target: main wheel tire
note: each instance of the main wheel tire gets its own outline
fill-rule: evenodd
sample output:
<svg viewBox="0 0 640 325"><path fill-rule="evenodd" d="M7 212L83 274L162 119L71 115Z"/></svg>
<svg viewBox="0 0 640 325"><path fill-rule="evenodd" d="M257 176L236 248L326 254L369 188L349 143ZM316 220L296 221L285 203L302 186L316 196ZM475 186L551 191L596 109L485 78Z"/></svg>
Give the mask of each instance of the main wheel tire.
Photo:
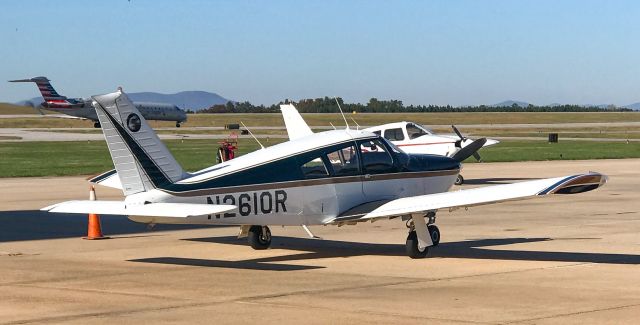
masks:
<svg viewBox="0 0 640 325"><path fill-rule="evenodd" d="M428 246L427 248L426 246L422 252L418 247L418 241L417 236L415 231L411 231L408 235L406 241L406 252L409 257L413 259L424 258L427 256L429 250Z"/></svg>
<svg viewBox="0 0 640 325"><path fill-rule="evenodd" d="M99 122L94 122L94 128L100 128L101 126Z"/></svg>
<svg viewBox="0 0 640 325"><path fill-rule="evenodd" d="M253 249L259 250L263 250L269 248L271 241L271 233L268 227L264 226L264 235L263 232L263 226L256 226L258 225L250 227L248 234L248 241L250 245Z"/></svg>
<svg viewBox="0 0 640 325"><path fill-rule="evenodd" d="M439 228L435 225L429 225L428 228L429 233L431 237L433 244L433 246L437 246L439 243L441 238Z"/></svg>
<svg viewBox="0 0 640 325"><path fill-rule="evenodd" d="M459 174L456 179L455 181L455 185L462 185L464 182L464 178L463 176Z"/></svg>
<svg viewBox="0 0 640 325"><path fill-rule="evenodd" d="M178 121L176 124L177 129L178 128L182 126L181 125Z"/></svg>

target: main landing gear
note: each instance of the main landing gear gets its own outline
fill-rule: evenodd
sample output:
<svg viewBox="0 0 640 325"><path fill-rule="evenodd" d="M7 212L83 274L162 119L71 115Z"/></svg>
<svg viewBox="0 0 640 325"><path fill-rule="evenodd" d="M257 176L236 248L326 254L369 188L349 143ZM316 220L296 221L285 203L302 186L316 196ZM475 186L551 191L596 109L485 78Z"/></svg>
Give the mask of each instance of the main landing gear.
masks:
<svg viewBox="0 0 640 325"><path fill-rule="evenodd" d="M250 246L254 249L259 250L263 250L269 248L272 238L270 230L267 226L262 226L254 225L249 228L247 236L248 236L248 242Z"/></svg>
<svg viewBox="0 0 640 325"><path fill-rule="evenodd" d="M459 173L454 183L456 185L462 185L464 182L464 177L460 174Z"/></svg>
<svg viewBox="0 0 640 325"><path fill-rule="evenodd" d="M177 128L181 127L181 126L180 122L176 122L176 126Z"/></svg>
<svg viewBox="0 0 640 325"><path fill-rule="evenodd" d="M410 220L407 221L407 228L409 228L409 233L406 240L406 252L408 256L415 259L419 258L423 258L428 255L429 247L438 245L441 237L439 229L435 224L435 212L429 212L426 216L418 215L412 215Z"/></svg>
<svg viewBox="0 0 640 325"><path fill-rule="evenodd" d="M101 126L99 122L94 122L94 128L100 128Z"/></svg>

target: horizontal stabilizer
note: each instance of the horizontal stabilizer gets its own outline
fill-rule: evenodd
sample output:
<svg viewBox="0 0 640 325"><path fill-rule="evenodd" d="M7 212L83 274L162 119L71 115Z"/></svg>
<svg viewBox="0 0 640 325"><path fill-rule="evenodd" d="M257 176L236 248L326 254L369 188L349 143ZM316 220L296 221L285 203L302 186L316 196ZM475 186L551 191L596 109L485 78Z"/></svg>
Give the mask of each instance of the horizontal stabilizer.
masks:
<svg viewBox="0 0 640 325"><path fill-rule="evenodd" d="M360 220L415 214L447 208L455 208L497 203L512 200L527 199L552 194L575 194L589 191L597 188L605 184L607 180L607 176L597 173L589 173L564 177L552 178L515 183L511 184L497 185L457 191L402 198L394 200L385 204L365 215Z"/></svg>
<svg viewBox="0 0 640 325"><path fill-rule="evenodd" d="M68 201L49 206L41 209L42 211L46 211L54 213L105 214L126 215L184 218L212 214L216 214L232 210L237 207L233 205L190 204L188 203L169 203L127 204L123 201L103 201L77 200L75 201Z"/></svg>
<svg viewBox="0 0 640 325"><path fill-rule="evenodd" d="M122 190L122 184L116 170L115 169L108 171L93 177L88 178L87 181L90 183L108 187Z"/></svg>

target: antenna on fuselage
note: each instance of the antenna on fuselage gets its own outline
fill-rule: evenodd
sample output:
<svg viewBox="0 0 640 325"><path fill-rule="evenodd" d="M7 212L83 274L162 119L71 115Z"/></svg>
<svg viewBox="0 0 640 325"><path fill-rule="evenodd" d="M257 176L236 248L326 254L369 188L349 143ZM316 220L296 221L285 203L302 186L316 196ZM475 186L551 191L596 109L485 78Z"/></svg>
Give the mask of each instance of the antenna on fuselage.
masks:
<svg viewBox="0 0 640 325"><path fill-rule="evenodd" d="M261 143L250 130L251 129L247 128L245 124L242 121L240 122L242 125L254 139L261 147L261 149L265 149L265 148Z"/></svg>
<svg viewBox="0 0 640 325"><path fill-rule="evenodd" d="M357 128L358 131L360 127L360 126L356 121L354 118L350 117L351 120L356 124Z"/></svg>
<svg viewBox="0 0 640 325"><path fill-rule="evenodd" d="M346 125L346 129L349 129L349 126L346 118L341 107L337 98L338 97L334 97L334 98L336 102L340 112L344 120Z"/></svg>

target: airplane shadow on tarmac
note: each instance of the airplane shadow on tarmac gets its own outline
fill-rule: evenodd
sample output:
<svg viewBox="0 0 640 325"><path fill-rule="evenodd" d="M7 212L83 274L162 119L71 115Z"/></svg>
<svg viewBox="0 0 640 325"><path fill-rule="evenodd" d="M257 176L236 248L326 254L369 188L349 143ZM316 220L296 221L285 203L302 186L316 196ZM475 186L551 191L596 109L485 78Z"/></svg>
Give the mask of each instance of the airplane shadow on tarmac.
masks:
<svg viewBox="0 0 640 325"><path fill-rule="evenodd" d="M398 244L385 244L365 243L286 237L274 237L271 250L285 249L303 251L299 253L237 261L231 261L170 257L160 257L131 260L137 262L227 268L286 271L325 268L321 266L278 264L272 263L331 258L371 255L388 256L404 256L404 245ZM500 250L486 249L486 247L555 240L550 238L504 238L502 239L484 239L443 243L432 249L429 254L431 258L461 258L529 261L550 261L584 263L624 264L640 264L640 255L599 253L566 252L510 250ZM192 241L246 246L246 240L238 239L229 235L228 237L213 237L184 239Z"/></svg>
<svg viewBox="0 0 640 325"><path fill-rule="evenodd" d="M37 210L26 210L24 211L0 211L0 243L5 242L29 240L37 240L80 237L87 235L87 215L50 213ZM134 234L142 236L154 234L148 230L147 225L134 222L129 220L126 216L114 215L103 215L101 219L102 228L105 235L109 236L124 235L130 235ZM210 227L216 226L196 225L156 225L154 231L179 230Z"/></svg>

